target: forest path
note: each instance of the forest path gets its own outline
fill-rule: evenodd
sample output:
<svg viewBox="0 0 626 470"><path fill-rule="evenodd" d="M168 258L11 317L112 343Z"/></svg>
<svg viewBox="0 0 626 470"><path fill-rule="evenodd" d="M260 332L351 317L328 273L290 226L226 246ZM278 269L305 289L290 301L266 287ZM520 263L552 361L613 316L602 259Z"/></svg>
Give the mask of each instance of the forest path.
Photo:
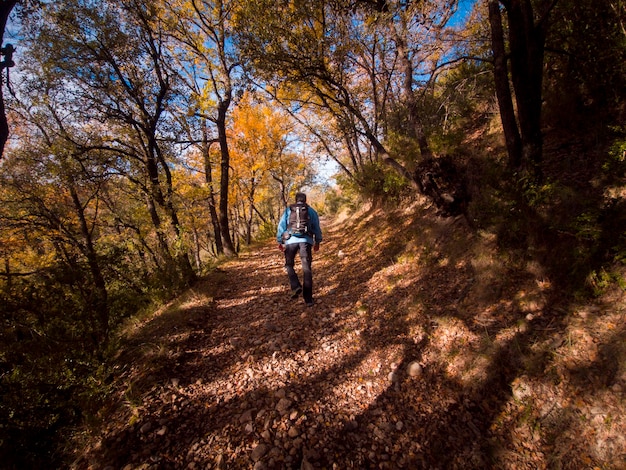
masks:
<svg viewBox="0 0 626 470"><path fill-rule="evenodd" d="M130 334L117 360L119 400L99 438L86 445L74 468L108 469L289 469L446 468L481 469L506 464L506 468L546 468L547 461L567 455L574 468L590 456L585 447L597 429L573 427L567 406L573 391L525 376L521 357L533 358L531 348L552 342L552 327L533 334L520 326L520 319L542 308L538 285L533 277L504 273L483 261L489 269L480 273L471 262L476 256L472 235L452 220L436 219L429 226L419 221L408 224L401 233L373 214L358 223L372 228L351 233L345 223L323 226L324 240L313 261L315 306L307 308L302 299L291 300L282 254L274 241L259 245L222 265L207 278ZM535 386L540 394L532 396L543 414L541 425L555 441L534 438L535 411L524 404ZM606 395L601 405L619 406L619 397ZM536 296L529 300L510 301L519 291L528 297L534 287ZM625 444L621 437L612 455ZM589 401L589 411L599 404Z"/></svg>
<svg viewBox="0 0 626 470"><path fill-rule="evenodd" d="M126 468L258 468L331 468L335 464L342 468L411 468L422 453L420 449L428 439L423 423L417 430L418 416L405 416L415 404L404 401L400 388L401 365L407 365L406 347L415 351L415 341L391 320L398 303L389 312L370 295L376 284L373 275L393 260L382 253L375 258L359 255L359 244L344 245L344 225L323 226L325 240L313 260L315 306L306 308L302 298L291 300L284 264L284 256L271 241L226 262L169 311L138 327L137 334L118 361L124 371L120 379L134 383L135 395L111 422L103 437L75 467ZM410 387L411 395L433 395L417 382ZM164 339L158 345L153 342L158 336ZM295 270L301 273L298 257ZM383 293L389 284L382 282Z"/></svg>

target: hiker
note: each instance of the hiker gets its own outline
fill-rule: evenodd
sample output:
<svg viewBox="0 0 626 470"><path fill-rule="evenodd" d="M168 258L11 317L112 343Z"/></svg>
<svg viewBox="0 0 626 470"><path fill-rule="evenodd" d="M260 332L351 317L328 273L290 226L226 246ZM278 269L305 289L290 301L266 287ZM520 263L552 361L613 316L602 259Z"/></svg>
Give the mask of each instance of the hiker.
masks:
<svg viewBox="0 0 626 470"><path fill-rule="evenodd" d="M285 267L288 275L291 291L291 298L295 299L302 295L307 306L313 306L312 256L312 249L317 253L322 238L322 234L319 221L319 217L316 211L306 203L306 194L298 192L295 197L295 203L288 206L285 210L278 225L277 234L278 248L285 254ZM294 268L294 262L297 252L300 256L303 274L303 282L301 282Z"/></svg>

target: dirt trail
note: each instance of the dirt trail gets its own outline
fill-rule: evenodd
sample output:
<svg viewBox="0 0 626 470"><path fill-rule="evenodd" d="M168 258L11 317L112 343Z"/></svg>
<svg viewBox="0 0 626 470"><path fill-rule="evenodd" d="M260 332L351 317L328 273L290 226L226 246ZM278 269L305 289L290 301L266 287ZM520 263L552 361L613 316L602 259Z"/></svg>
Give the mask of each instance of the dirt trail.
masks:
<svg viewBox="0 0 626 470"><path fill-rule="evenodd" d="M74 468L124 469L251 468L257 469L368 468L548 468L547 451L557 448L557 438L550 442L532 433L533 424L508 427L523 410L512 405L511 388L522 365L509 361L510 348L524 346L525 333L506 329L520 320L519 307L503 313L489 307L506 308L491 292L477 291L482 282L462 254L445 255L418 245L411 246L412 235L398 242L383 232L379 240L367 233L354 244L344 245L345 225L323 226L325 241L313 260L315 307L306 307L301 299L291 301L281 252L270 242L222 265L219 270L150 322L138 326L119 359L117 382L124 385L118 405L98 439L93 439ZM594 461L585 448L570 458L574 468L584 458ZM416 267L425 255L433 258L428 273ZM505 295L508 288L523 281L518 279L503 286L497 295ZM575 449L575 436L570 436L563 445ZM484 309L478 325L474 318L479 307ZM560 424L556 422L548 431L558 433ZM551 411L541 424L548 428ZM449 231L451 221L438 221ZM467 302L480 297L482 305ZM436 238L436 226L428 236ZM469 235L460 229L460 239ZM618 456L620 442L612 453Z"/></svg>

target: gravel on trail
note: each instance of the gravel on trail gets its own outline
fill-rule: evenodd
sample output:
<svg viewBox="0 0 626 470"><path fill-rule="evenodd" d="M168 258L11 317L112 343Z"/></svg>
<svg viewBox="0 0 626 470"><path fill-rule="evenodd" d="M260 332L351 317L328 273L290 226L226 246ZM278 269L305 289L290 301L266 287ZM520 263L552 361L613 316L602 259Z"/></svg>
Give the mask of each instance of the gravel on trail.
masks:
<svg viewBox="0 0 626 470"><path fill-rule="evenodd" d="M521 361L510 360L511 354L539 343L519 321L540 315L541 300L515 307L503 300L514 283L503 283L495 294L470 262L471 252L453 259L409 242L399 246L389 238L346 244L342 225L325 227L326 240L313 260L315 304L311 309L300 299L291 300L282 255L273 243L263 244L227 262L158 315L135 327L116 362L118 398L99 433L89 439L73 467L77 469L316 469L416 469L548 468L551 457L564 468L574 468L587 459L591 469L603 456L577 447L594 429L572 427L571 390L527 375ZM605 455L620 455L625 440L612 433ZM616 393L603 399L607 406L622 395ZM593 411L582 406L578 412L593 419ZM625 424L614 415L614 427ZM541 299L539 286L533 299Z"/></svg>

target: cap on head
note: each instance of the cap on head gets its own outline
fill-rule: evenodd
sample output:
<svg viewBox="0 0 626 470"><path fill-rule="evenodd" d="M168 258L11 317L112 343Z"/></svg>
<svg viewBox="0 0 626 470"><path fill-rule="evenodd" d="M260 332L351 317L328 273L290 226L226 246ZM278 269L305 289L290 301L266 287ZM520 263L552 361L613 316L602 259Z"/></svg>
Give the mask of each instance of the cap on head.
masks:
<svg viewBox="0 0 626 470"><path fill-rule="evenodd" d="M301 192L297 192L295 196L296 203L301 202L305 203L306 201L306 194Z"/></svg>

